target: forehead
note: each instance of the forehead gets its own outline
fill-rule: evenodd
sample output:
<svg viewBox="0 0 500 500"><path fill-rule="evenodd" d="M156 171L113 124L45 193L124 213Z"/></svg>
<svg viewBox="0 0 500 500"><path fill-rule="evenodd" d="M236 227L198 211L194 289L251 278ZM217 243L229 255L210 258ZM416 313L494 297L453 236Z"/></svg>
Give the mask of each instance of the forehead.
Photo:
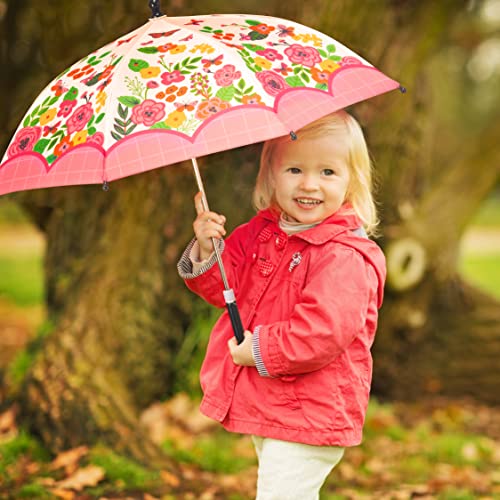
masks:
<svg viewBox="0 0 500 500"><path fill-rule="evenodd" d="M302 137L298 136L297 140L292 141L289 137L279 142L276 149L275 160L279 162L288 161L308 161L316 159L321 162L330 161L335 162L341 160L346 163L348 163L350 147L347 134L343 133L328 133L330 134L313 137Z"/></svg>

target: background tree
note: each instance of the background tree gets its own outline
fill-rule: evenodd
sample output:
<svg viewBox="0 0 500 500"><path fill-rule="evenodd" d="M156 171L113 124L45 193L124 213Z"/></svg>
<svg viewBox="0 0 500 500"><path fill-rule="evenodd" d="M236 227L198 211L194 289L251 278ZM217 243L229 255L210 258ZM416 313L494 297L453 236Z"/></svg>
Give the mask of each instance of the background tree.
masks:
<svg viewBox="0 0 500 500"><path fill-rule="evenodd" d="M375 392L382 397L412 398L434 393L457 396L471 394L484 401L498 403L494 374L499 353L500 309L497 302L461 281L456 268L459 239L479 204L493 188L498 178L498 101L491 100L488 112L475 110L472 96L476 87L462 67L485 36L475 26L480 3L450 1L365 1L362 8L353 0L267 2L245 1L207 1L195 9L179 0L161 5L169 15L191 15L209 12L257 12L293 19L331 34L409 88L405 96L392 93L355 106L353 111L367 132L379 177L382 222L380 242L386 250L390 272L376 348ZM162 460L160 452L144 438L136 419L139 411L153 401L171 394L178 374L176 357L192 319L194 303L200 316L210 312L186 292L176 273L175 263L192 232L191 198L196 190L189 165L179 165L114 182L106 194L97 186L72 187L12 194L9 198L21 204L48 238L45 262L48 315L52 328L35 346L39 352L18 395L25 418L54 450L100 439L143 460ZM68 2L57 0L48 7L32 0L0 2L2 58L0 129L4 148L26 109L47 81L80 57L142 24L150 13L145 0ZM203 159L211 208L229 215L231 228L251 215L250 195L257 166L258 150L255 146ZM437 53L452 45L458 67L452 80L447 59ZM459 124L448 110L462 103Z"/></svg>

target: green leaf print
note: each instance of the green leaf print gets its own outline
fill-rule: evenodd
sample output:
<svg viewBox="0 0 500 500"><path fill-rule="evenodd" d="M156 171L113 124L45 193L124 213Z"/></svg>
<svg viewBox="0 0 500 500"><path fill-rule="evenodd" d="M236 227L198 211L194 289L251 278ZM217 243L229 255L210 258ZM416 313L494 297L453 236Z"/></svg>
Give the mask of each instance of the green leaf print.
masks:
<svg viewBox="0 0 500 500"><path fill-rule="evenodd" d="M220 98L221 100L226 101L228 102L232 100L235 94L236 90L236 89L232 84L231 86L225 87L220 88L216 94L216 97Z"/></svg>
<svg viewBox="0 0 500 500"><path fill-rule="evenodd" d="M64 95L63 100L63 101L70 100L68 101L76 100L76 99L78 96L79 91L78 90L76 87L71 87L68 92Z"/></svg>
<svg viewBox="0 0 500 500"><path fill-rule="evenodd" d="M325 51L321 49L317 49L319 54L324 58L327 58L328 56L328 55Z"/></svg>
<svg viewBox="0 0 500 500"><path fill-rule="evenodd" d="M249 34L249 35L252 40L260 40L264 39L268 37L268 35L260 33L255 31L251 31Z"/></svg>
<svg viewBox="0 0 500 500"><path fill-rule="evenodd" d="M118 113L121 118L126 119L128 114L128 110L127 107L124 107L119 104L118 107Z"/></svg>
<svg viewBox="0 0 500 500"><path fill-rule="evenodd" d="M147 61L140 59L132 59L129 61L128 68L131 70L135 72L140 72L140 70L144 69L149 67L149 63Z"/></svg>
<svg viewBox="0 0 500 500"><path fill-rule="evenodd" d="M50 100L48 104L49 107L56 103L59 100L60 96L55 96L51 99Z"/></svg>
<svg viewBox="0 0 500 500"><path fill-rule="evenodd" d="M292 76L285 79L286 82L292 87L300 87L304 86L302 79L296 76Z"/></svg>
<svg viewBox="0 0 500 500"><path fill-rule="evenodd" d="M120 141L122 138L123 137L119 135L113 131L111 131L111 134L113 138L117 141Z"/></svg>
<svg viewBox="0 0 500 500"><path fill-rule="evenodd" d="M35 151L41 154L43 154L50 141L49 139L40 139L35 145L33 149Z"/></svg>
<svg viewBox="0 0 500 500"><path fill-rule="evenodd" d="M245 20L246 23L252 26L256 26L262 24L262 22L254 20Z"/></svg>
<svg viewBox="0 0 500 500"><path fill-rule="evenodd" d="M267 49L263 46L258 45L254 44L243 44L243 46L250 50L254 52L262 50L266 50Z"/></svg>
<svg viewBox="0 0 500 500"><path fill-rule="evenodd" d="M327 90L328 88L327 84L321 83L317 83L315 87L316 88L322 90Z"/></svg>
<svg viewBox="0 0 500 500"><path fill-rule="evenodd" d="M133 107L140 103L141 101L137 97L131 96L122 96L118 98L119 102L128 107ZM122 118L126 118L126 116L122 116Z"/></svg>
<svg viewBox="0 0 500 500"><path fill-rule="evenodd" d="M89 127L88 130L89 137L91 135L94 135L97 131L98 130L94 127Z"/></svg>
<svg viewBox="0 0 500 500"><path fill-rule="evenodd" d="M101 113L97 118L95 122L95 124L97 124L101 122L104 118L105 117L105 113Z"/></svg>
<svg viewBox="0 0 500 500"><path fill-rule="evenodd" d="M159 52L157 48L155 47L142 47L144 48L139 48L138 51L143 53L150 54L155 54Z"/></svg>
<svg viewBox="0 0 500 500"><path fill-rule="evenodd" d="M57 156L53 154L46 158L48 164L50 165L51 164L57 159Z"/></svg>
<svg viewBox="0 0 500 500"><path fill-rule="evenodd" d="M326 48L330 54L336 52L336 46L333 44L331 44L326 47Z"/></svg>
<svg viewBox="0 0 500 500"><path fill-rule="evenodd" d="M166 125L165 122L161 121L160 121L151 126L150 129L171 129L171 127Z"/></svg>

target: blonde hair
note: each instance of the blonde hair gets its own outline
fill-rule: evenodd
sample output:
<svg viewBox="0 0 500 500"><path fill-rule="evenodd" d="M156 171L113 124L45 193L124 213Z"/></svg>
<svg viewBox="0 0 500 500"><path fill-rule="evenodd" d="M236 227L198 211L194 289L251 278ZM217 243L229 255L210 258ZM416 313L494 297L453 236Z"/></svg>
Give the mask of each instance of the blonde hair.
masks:
<svg viewBox="0 0 500 500"><path fill-rule="evenodd" d="M297 131L297 140L304 138L315 138L329 134L333 135L344 134L349 140L349 154L348 163L350 171L350 180L345 201L350 202L356 214L362 221L365 229L369 235L376 235L376 227L379 223L375 203L372 192L373 187L372 172L372 167L368 150L361 127L355 119L345 111L341 110L323 117ZM265 141L261 155L260 167L253 195L253 202L256 209L260 210L268 208L278 209L274 196L274 190L272 180L272 169L275 152L279 144L292 140L287 136Z"/></svg>

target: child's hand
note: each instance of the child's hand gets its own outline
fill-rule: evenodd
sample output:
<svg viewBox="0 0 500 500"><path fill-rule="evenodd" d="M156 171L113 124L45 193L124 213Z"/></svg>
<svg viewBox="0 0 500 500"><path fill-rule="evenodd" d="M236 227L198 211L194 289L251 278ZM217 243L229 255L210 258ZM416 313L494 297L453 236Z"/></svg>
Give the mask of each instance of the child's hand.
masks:
<svg viewBox="0 0 500 500"><path fill-rule="evenodd" d="M228 341L228 345L233 361L236 365L243 366L255 366L255 361L253 357L252 342L252 333L247 330L244 333L244 339L242 343L238 345L236 340L234 336Z"/></svg>
<svg viewBox="0 0 500 500"><path fill-rule="evenodd" d="M202 201L202 195L199 191L194 198L196 210L198 215L193 224L194 232L200 248L200 260L205 260L213 253L213 247L211 238L222 238L226 233L224 226L226 219L224 216L210 211L204 211Z"/></svg>

